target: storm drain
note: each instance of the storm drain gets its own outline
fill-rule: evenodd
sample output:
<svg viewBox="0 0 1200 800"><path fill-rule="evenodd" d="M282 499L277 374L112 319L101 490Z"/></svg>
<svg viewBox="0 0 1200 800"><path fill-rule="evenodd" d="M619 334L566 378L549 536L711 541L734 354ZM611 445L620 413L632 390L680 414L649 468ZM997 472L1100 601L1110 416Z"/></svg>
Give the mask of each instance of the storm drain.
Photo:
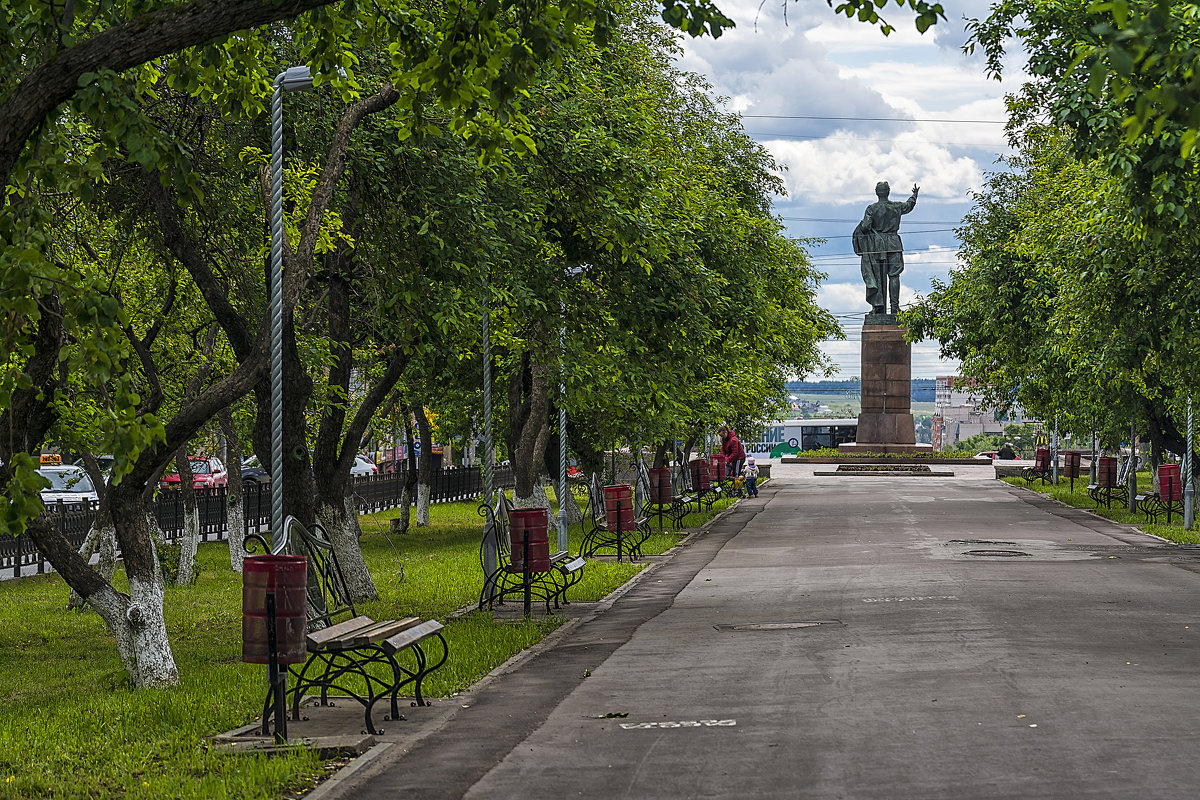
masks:
<svg viewBox="0 0 1200 800"><path fill-rule="evenodd" d="M1030 557L1031 554L1024 552L1015 550L993 549L980 549L963 552L963 555L985 557L1003 557L1007 558Z"/></svg>
<svg viewBox="0 0 1200 800"><path fill-rule="evenodd" d="M981 540L975 539L956 539L948 541L946 546L971 545L1010 546L1015 546L1016 542L1004 541Z"/></svg>
<svg viewBox="0 0 1200 800"><path fill-rule="evenodd" d="M737 632L752 631L770 631L799 629L834 626L840 626L844 624L837 620L811 620L809 621L767 622L757 623L749 623L726 625L713 625L714 629L721 631L733 631Z"/></svg>

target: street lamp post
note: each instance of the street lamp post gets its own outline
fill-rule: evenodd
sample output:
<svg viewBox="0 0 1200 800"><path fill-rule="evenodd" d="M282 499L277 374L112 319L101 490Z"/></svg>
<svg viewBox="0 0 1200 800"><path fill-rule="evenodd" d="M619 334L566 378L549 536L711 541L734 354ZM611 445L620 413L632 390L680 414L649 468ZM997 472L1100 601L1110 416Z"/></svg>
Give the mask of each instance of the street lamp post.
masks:
<svg viewBox="0 0 1200 800"><path fill-rule="evenodd" d="M314 87L308 66L287 68L275 78L272 100L271 211L271 248L269 277L270 285L271 355L270 375L271 379L271 525L273 544L278 547L283 541L283 501L284 479L282 443L282 345L283 305L282 301L283 267L282 248L283 238L282 199L283 129L283 92L306 91Z"/></svg>
<svg viewBox="0 0 1200 800"><path fill-rule="evenodd" d="M1194 521L1195 497L1194 476L1192 472L1193 446L1193 431L1192 400L1189 396L1187 403L1186 418L1187 429L1186 434L1186 448L1182 462L1182 466L1184 489L1184 529L1189 531L1193 527Z"/></svg>
<svg viewBox="0 0 1200 800"><path fill-rule="evenodd" d="M560 311L561 315L560 332L560 392L558 421L559 435L559 510L557 522L558 532L557 550L565 553L568 549L568 522L566 504L570 497L567 473L567 417L565 408L566 376L566 311L565 296L560 296ZM567 280L577 276L587 268L585 264L565 267L564 274Z"/></svg>

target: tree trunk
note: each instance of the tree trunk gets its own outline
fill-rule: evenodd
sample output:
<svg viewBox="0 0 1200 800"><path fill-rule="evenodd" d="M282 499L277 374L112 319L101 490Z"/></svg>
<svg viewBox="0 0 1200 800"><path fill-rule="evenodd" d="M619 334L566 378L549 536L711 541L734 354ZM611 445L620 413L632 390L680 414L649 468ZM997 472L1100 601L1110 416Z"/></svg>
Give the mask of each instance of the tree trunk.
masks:
<svg viewBox="0 0 1200 800"><path fill-rule="evenodd" d="M432 441L431 428L423 405L418 404L414 409L417 428L420 436L421 446L420 456L417 460L417 486L416 525L421 528L430 525L430 509L432 482Z"/></svg>
<svg viewBox="0 0 1200 800"><path fill-rule="evenodd" d="M96 573L106 582L111 582L115 569L116 560L115 547L115 529L106 510L99 510L94 519L88 535L79 551L81 558L88 562L94 554L99 553L99 558L95 568ZM78 611L83 609L87 603L77 589L71 588L67 605L68 610Z"/></svg>
<svg viewBox="0 0 1200 800"><path fill-rule="evenodd" d="M110 490L110 508L122 551L130 589L128 596L117 593L106 583L87 595L88 602L104 619L115 638L119 654L135 688L150 688L177 685L179 678L167 634L164 613L164 590L161 566L151 533L152 514L142 501L138 487L121 483Z"/></svg>
<svg viewBox="0 0 1200 800"><path fill-rule="evenodd" d="M543 508L550 509L550 504L545 485L538 481L528 497L514 497L513 508Z"/></svg>
<svg viewBox="0 0 1200 800"><path fill-rule="evenodd" d="M510 428L509 444L516 487L514 494L517 501L533 497L540 469L549 437L548 413L549 403L549 388L544 367L531 358L530 353L522 353L518 366L510 378L508 390L509 400Z"/></svg>
<svg viewBox="0 0 1200 800"><path fill-rule="evenodd" d="M218 417L220 426L226 441L227 457L227 468L229 472L229 481L226 494L226 508L227 534L230 562L232 570L241 574L245 555L244 546L245 527L243 485L240 475L240 467L242 459L242 441L233 420L231 407L220 411Z"/></svg>
<svg viewBox="0 0 1200 800"><path fill-rule="evenodd" d="M378 598L378 592L363 557L359 543L362 534L353 498L346 498L341 508L322 502L317 513L321 523L328 532L349 592L353 600L370 600Z"/></svg>
<svg viewBox="0 0 1200 800"><path fill-rule="evenodd" d="M198 509L193 482L194 478L189 461L186 443L178 449L175 460L180 479L180 487L183 503L184 531L180 543L180 556L176 582L176 586L188 586L195 581L195 562L199 538L199 520Z"/></svg>

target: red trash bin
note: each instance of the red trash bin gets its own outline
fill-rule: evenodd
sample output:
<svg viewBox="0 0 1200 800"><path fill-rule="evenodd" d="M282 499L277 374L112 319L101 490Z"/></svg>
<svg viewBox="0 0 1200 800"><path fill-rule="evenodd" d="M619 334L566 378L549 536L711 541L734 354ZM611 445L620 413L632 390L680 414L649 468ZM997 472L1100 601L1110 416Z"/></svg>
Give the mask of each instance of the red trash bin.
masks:
<svg viewBox="0 0 1200 800"><path fill-rule="evenodd" d="M693 490L698 491L707 491L711 489L711 479L708 460L703 458L698 458L690 462Z"/></svg>
<svg viewBox="0 0 1200 800"><path fill-rule="evenodd" d="M516 571L524 571L525 554L525 535L528 531L529 551L529 568L531 572L545 572L551 569L548 534L548 510L540 507L509 509L510 555L512 569Z"/></svg>
<svg viewBox="0 0 1200 800"><path fill-rule="evenodd" d="M653 468L649 470L651 503L658 505L668 505L672 503L674 495L670 468Z"/></svg>
<svg viewBox="0 0 1200 800"><path fill-rule="evenodd" d="M1181 477L1179 464L1163 464L1158 467L1158 492L1160 500L1164 502L1180 502L1183 498Z"/></svg>
<svg viewBox="0 0 1200 800"><path fill-rule="evenodd" d="M1081 451L1068 450L1064 452L1064 471L1065 477L1072 479L1079 477L1081 465Z"/></svg>
<svg viewBox="0 0 1200 800"><path fill-rule="evenodd" d="M274 595L278 664L303 663L306 659L306 594L307 560L305 556L289 555L256 555L247 557L243 563L243 662L269 664L270 651L267 624L267 597Z"/></svg>
<svg viewBox="0 0 1200 800"><path fill-rule="evenodd" d="M637 528L634 508L632 487L628 485L611 485L604 487L606 518L607 526L610 531L631 531Z"/></svg>
<svg viewBox="0 0 1200 800"><path fill-rule="evenodd" d="M1110 489L1117 487L1117 459L1114 457L1099 457L1098 462L1097 485L1100 488Z"/></svg>
<svg viewBox="0 0 1200 800"><path fill-rule="evenodd" d="M710 456L709 463L710 473L713 479L719 482L725 479L726 456L720 454Z"/></svg>

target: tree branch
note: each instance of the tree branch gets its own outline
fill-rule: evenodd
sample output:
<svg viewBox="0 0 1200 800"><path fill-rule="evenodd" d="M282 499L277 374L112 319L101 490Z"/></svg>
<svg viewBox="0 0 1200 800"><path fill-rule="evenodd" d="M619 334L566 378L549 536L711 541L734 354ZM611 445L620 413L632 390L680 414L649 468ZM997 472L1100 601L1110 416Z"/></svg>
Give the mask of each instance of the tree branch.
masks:
<svg viewBox="0 0 1200 800"><path fill-rule="evenodd" d="M53 110L77 93L80 77L87 73L108 69L119 72L224 35L295 17L310 10L332 4L333 0L283 0L277 3L258 0L198 0L193 2L147 13L112 27L67 49L58 52L32 70L0 105L0 177L6 185L24 145Z"/></svg>

